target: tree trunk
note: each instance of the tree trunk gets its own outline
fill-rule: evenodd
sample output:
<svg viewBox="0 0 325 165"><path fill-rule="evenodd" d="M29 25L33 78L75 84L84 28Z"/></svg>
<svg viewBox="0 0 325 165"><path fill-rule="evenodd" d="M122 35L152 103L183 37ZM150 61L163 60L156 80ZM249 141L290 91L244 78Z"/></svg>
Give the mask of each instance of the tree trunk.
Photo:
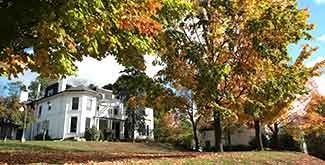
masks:
<svg viewBox="0 0 325 165"><path fill-rule="evenodd" d="M257 148L259 151L263 151L264 149L263 145L262 136L260 124L260 121L258 120L254 120L255 132L256 142Z"/></svg>
<svg viewBox="0 0 325 165"><path fill-rule="evenodd" d="M132 113L132 143L135 143L135 112L134 111L136 110L133 110Z"/></svg>
<svg viewBox="0 0 325 165"><path fill-rule="evenodd" d="M193 116L189 119L191 119L192 128L193 132L193 136L195 145L195 150L198 151L199 149L199 142L197 134L197 127L195 122Z"/></svg>
<svg viewBox="0 0 325 165"><path fill-rule="evenodd" d="M222 135L221 117L221 115L219 111L214 111L214 115L213 113L214 119L214 129L215 133L214 131L215 137L215 147L216 151L221 152L223 152Z"/></svg>
<svg viewBox="0 0 325 165"><path fill-rule="evenodd" d="M303 135L301 138L301 151L306 154L308 154L307 144Z"/></svg>
<svg viewBox="0 0 325 165"><path fill-rule="evenodd" d="M231 138L231 133L228 129L227 133L228 145L232 145Z"/></svg>
<svg viewBox="0 0 325 165"><path fill-rule="evenodd" d="M273 146L275 150L279 150L280 149L279 146L279 132L278 123L274 123L274 128L273 133L272 137L273 135L274 144L273 145L275 146Z"/></svg>
<svg viewBox="0 0 325 165"><path fill-rule="evenodd" d="M45 141L46 139L46 131L44 129L43 134L42 140Z"/></svg>
<svg viewBox="0 0 325 165"><path fill-rule="evenodd" d="M229 149L232 150L232 146L231 137L231 133L229 129L227 132L227 138Z"/></svg>

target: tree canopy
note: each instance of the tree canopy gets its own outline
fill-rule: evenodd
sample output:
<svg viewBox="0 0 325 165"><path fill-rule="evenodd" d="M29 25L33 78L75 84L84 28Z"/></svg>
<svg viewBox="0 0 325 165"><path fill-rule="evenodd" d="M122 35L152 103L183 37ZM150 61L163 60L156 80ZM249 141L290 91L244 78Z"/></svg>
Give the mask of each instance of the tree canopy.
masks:
<svg viewBox="0 0 325 165"><path fill-rule="evenodd" d="M0 17L2 21L0 28L0 35L2 36L0 42L0 75L11 77L23 72L26 69L37 72L46 77L53 77L57 78L62 76L74 74L76 70L75 61L82 61L85 56L89 56L99 60L109 55L115 56L118 62L126 66L133 66L143 70L145 68L143 55L154 51L155 45L155 39L161 31L177 21L186 10L191 5L181 0L149 0L141 1L133 0L129 1L111 0L97 0L93 1L81 0L76 1L72 0L38 0L26 1L6 0L0 2ZM32 54L27 53L25 49L33 49Z"/></svg>
<svg viewBox="0 0 325 165"><path fill-rule="evenodd" d="M308 78L312 69L318 70L323 63L317 63L317 67L309 69L302 67L302 60L298 59L295 65L300 66L291 66L288 51L288 46L303 39L312 38L308 31L314 28L314 25L307 22L309 15L307 9L299 9L296 0L287 0L271 1L267 0L257 1L249 1L193 1L193 11L172 28L166 30L162 38L160 50L161 60L166 63L166 68L160 73L174 88L186 88L192 91L196 102L203 111L208 107L214 109L215 133L218 150L222 150L222 128L221 121L226 117L236 115L241 106L247 105L246 109L252 116L262 118L267 116L258 110L262 107L269 113L271 108L281 100L285 102L296 94L300 94ZM310 51L306 47L303 51Z"/></svg>

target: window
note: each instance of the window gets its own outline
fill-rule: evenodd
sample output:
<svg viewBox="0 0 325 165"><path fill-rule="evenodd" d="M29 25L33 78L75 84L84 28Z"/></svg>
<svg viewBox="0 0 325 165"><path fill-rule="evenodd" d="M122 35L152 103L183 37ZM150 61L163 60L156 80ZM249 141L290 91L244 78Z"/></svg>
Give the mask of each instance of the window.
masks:
<svg viewBox="0 0 325 165"><path fill-rule="evenodd" d="M52 106L53 105L49 102L47 103L48 105L48 111L50 111Z"/></svg>
<svg viewBox="0 0 325 165"><path fill-rule="evenodd" d="M76 133L77 129L77 117L71 117L70 128L70 133Z"/></svg>
<svg viewBox="0 0 325 165"><path fill-rule="evenodd" d="M92 108L92 103L93 101L90 97L87 102L87 110L91 110Z"/></svg>
<svg viewBox="0 0 325 165"><path fill-rule="evenodd" d="M42 106L39 106L38 117L39 119L41 117L42 113Z"/></svg>
<svg viewBox="0 0 325 165"><path fill-rule="evenodd" d="M91 119L87 117L86 119L86 123L85 128L86 130L90 128L90 125Z"/></svg>
<svg viewBox="0 0 325 165"><path fill-rule="evenodd" d="M118 115L118 107L114 107L114 115Z"/></svg>
<svg viewBox="0 0 325 165"><path fill-rule="evenodd" d="M79 102L79 97L73 97L72 100L72 110L78 110Z"/></svg>

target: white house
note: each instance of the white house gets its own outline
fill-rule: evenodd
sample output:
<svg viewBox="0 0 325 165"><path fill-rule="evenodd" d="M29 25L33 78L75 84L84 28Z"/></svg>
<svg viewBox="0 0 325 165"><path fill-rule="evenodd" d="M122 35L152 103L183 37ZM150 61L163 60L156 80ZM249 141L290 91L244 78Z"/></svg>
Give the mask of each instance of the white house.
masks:
<svg viewBox="0 0 325 165"><path fill-rule="evenodd" d="M255 136L255 129L242 125L235 129L230 133L231 132L224 132L223 136L222 137L222 143L225 145L249 145L249 142L253 140ZM213 122L212 120L211 122L209 122L205 125L200 128L199 129L198 139L199 139L200 146L205 147L214 147L215 145L215 140Z"/></svg>
<svg viewBox="0 0 325 165"><path fill-rule="evenodd" d="M222 141L224 145L249 145L249 143L255 136L255 130L251 128L252 129L243 126L239 129L238 129L230 134L227 134L222 137ZM208 129L200 130L198 138L199 138L199 140L200 146L207 147L211 147L215 146L215 142L214 129L210 128L212 129Z"/></svg>
<svg viewBox="0 0 325 165"><path fill-rule="evenodd" d="M87 128L95 127L103 131L107 131L111 132L114 139L124 139L125 125L125 121L127 118L123 104L120 100L114 98L112 91L99 88L95 88L91 89L87 87L83 86L72 87L66 83L66 80L61 80L57 82L54 82L47 87L45 92L45 96L35 101L35 113L36 121L26 130L26 138L32 139L33 137L46 131L51 138L61 139L79 137L83 137ZM153 110L149 108L146 108L145 127L147 129L141 132L146 132L146 134L135 132L135 137L138 139L148 138L153 139L153 131L154 125Z"/></svg>

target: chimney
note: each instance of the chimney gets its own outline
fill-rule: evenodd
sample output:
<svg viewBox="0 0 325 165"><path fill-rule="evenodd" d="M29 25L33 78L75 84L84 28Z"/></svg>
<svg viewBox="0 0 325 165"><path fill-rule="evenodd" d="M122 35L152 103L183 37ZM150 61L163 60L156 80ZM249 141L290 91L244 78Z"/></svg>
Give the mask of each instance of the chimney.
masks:
<svg viewBox="0 0 325 165"><path fill-rule="evenodd" d="M67 80L68 79L62 79L58 81L59 86L58 87L58 92L62 92L62 91L66 90Z"/></svg>

